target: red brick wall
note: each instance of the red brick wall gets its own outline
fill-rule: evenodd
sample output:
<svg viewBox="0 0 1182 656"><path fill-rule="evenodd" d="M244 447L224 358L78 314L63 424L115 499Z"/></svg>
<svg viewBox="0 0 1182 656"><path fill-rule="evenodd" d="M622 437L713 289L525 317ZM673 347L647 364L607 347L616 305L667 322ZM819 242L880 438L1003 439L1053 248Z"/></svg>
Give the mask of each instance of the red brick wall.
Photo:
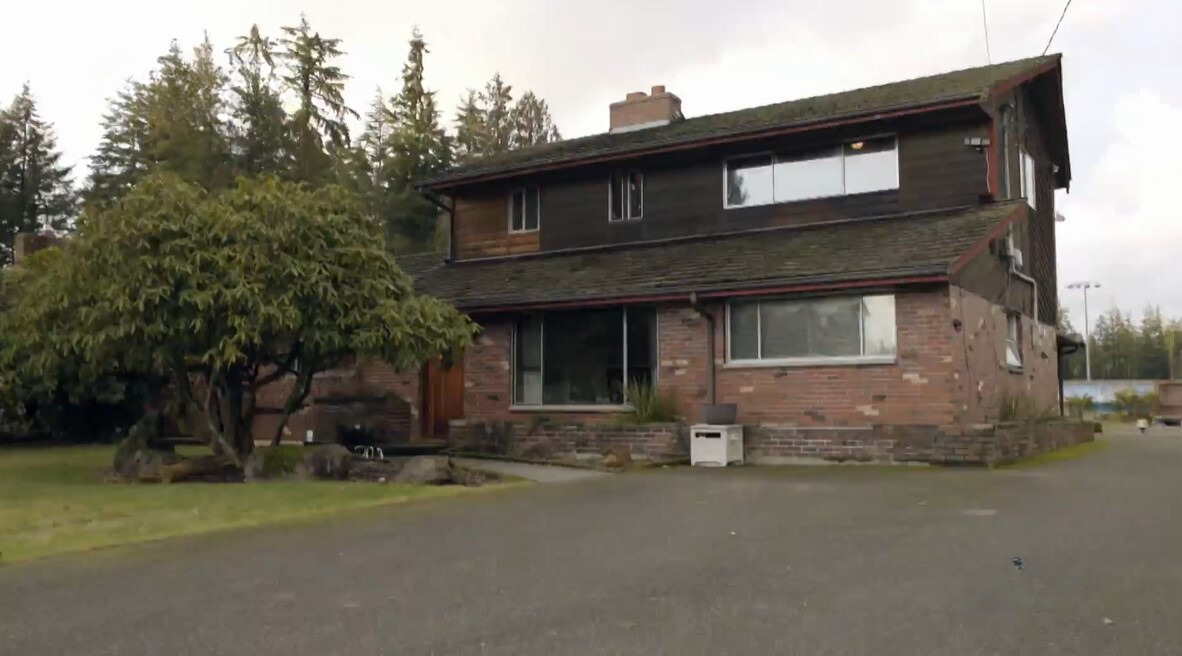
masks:
<svg viewBox="0 0 1182 656"><path fill-rule="evenodd" d="M717 318L715 351L717 402L737 404L740 424L784 424L800 426L867 426L875 424L908 424L949 425L956 422L954 392L956 368L951 361L951 334L947 288L901 293L896 297L896 317L898 328L898 361L890 365L782 367L731 367L726 364L725 309L721 306L709 308ZM686 415L695 421L707 392L706 344L707 322L688 307L662 309L660 316L660 385L675 392Z"/></svg>
<svg viewBox="0 0 1182 656"><path fill-rule="evenodd" d="M976 295L953 286L950 299L952 316L962 322L963 329L953 341L954 360L958 373L958 393L961 399L960 415L965 423L995 422L1002 419L1001 409L1006 400L1016 400L1021 412L1037 415L1058 415L1058 358L1055 327L1035 322L1030 316L1022 315L1022 345L1023 365L1019 371L1012 371L1006 363L1006 312L1004 308Z"/></svg>
<svg viewBox="0 0 1182 656"><path fill-rule="evenodd" d="M807 427L865 427L875 425L948 426L998 420L1001 399L1026 394L1037 408L1052 409L1057 403L1057 366L1053 329L1025 320L1025 367L1022 374L1012 374L1004 364L1005 330L1004 309L954 286L901 292L896 296L897 362L883 365L784 367L730 367L726 363L725 308L720 305L708 308L717 318L715 353L717 402L737 404L739 423ZM684 417L695 423L708 394L707 321L687 305L669 305L658 308L658 385L676 397ZM487 321L475 345L465 353L465 419L473 422L529 420L532 412L511 411L511 321ZM568 413L546 410L542 413L559 420L592 423L614 419L610 413ZM962 331L955 329L953 319L961 319Z"/></svg>
<svg viewBox="0 0 1182 656"><path fill-rule="evenodd" d="M312 430L316 441L330 441L334 439L338 425L350 426L359 425L373 429L383 440L396 441L417 439L420 433L420 372L399 372L390 365L381 361L367 360L320 374L314 378L312 390L304 407L290 417L284 431L283 441L302 442L308 430ZM260 412L256 417L253 432L256 440L271 440L277 425L280 411L294 381L287 377L260 390L258 403ZM357 401L357 397L373 397L373 400ZM382 396L389 397L384 400L377 400Z"/></svg>

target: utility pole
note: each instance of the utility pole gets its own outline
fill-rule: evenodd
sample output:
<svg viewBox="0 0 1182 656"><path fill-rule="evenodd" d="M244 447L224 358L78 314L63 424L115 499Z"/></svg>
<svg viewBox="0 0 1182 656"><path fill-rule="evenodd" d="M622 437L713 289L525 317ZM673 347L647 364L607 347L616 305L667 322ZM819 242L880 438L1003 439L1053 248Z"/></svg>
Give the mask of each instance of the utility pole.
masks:
<svg viewBox="0 0 1182 656"><path fill-rule="evenodd" d="M1091 382L1090 356L1091 352L1088 306L1088 290L1092 288L1101 288L1101 283L1092 281L1081 281L1067 285L1068 289L1082 289L1083 293L1084 307L1085 355L1086 379Z"/></svg>

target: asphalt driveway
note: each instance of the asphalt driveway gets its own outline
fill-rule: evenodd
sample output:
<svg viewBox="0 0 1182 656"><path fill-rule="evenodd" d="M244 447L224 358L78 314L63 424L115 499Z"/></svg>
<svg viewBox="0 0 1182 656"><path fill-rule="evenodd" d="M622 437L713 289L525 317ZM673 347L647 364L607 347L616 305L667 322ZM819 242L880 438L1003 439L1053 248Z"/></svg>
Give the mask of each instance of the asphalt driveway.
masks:
<svg viewBox="0 0 1182 656"><path fill-rule="evenodd" d="M7 656L198 654L306 655L803 654L1182 654L1182 428L1144 438L1114 437L1110 449L1038 468L1001 471L840 467L657 471L415 503L323 524L227 533L0 569L0 654Z"/></svg>

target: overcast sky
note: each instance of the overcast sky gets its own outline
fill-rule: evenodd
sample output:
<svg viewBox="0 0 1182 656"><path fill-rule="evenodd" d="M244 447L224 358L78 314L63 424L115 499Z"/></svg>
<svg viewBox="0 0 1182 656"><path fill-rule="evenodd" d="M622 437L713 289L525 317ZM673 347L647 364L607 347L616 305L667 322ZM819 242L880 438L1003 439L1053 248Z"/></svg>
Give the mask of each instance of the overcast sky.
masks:
<svg viewBox="0 0 1182 656"><path fill-rule="evenodd" d="M348 54L342 65L353 77L347 96L354 107L363 110L377 85L394 91L412 27L418 24L430 46L427 75L449 117L464 89L479 86L497 70L518 90L531 89L547 100L565 137L593 134L607 129L609 103L629 92L662 83L681 97L688 117L984 64L986 55L979 0L728 0L472 1L304 0L304 4L258 0L212 0L172 3L142 0L64 1L20 2L4 9L9 28L0 44L0 97L9 97L29 80L45 118L55 123L61 145L81 178L100 133L98 123L106 100L130 77L143 77L173 38L190 47L207 31L220 51L256 22L267 34L297 21L301 8L321 34L342 38ZM1146 303L1158 304L1169 314L1182 317L1182 277L1175 273L1182 258L1182 226L1170 201L1182 167L1162 144L1182 122L1182 38L1182 3L1165 0L1075 0L1051 48L1063 53L1067 111L1074 177L1071 194L1059 193L1057 205L1068 221L1058 226L1060 285L1080 279L1099 280L1104 286L1090 296L1091 315L1114 304L1139 314ZM987 0L991 53L994 62L1040 54L1063 8L1063 0ZM1082 300L1078 292L1060 291L1077 325L1082 324Z"/></svg>

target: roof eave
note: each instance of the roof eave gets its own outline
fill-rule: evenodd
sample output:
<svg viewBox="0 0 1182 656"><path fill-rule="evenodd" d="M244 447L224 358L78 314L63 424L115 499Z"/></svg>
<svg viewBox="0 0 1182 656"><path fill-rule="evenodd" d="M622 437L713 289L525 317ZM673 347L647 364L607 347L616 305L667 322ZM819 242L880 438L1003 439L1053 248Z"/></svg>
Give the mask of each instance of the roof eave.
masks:
<svg viewBox="0 0 1182 656"><path fill-rule="evenodd" d="M717 300L736 297L756 296L875 287L948 283L950 268L946 265L926 265L885 271L839 275L808 276L786 280L763 281L758 283L733 283L679 287L646 294L637 294L625 296L598 296L567 300L543 301L528 303L496 303L484 305L456 304L457 309L469 314L487 314L504 312L615 305L685 301L693 294L700 299Z"/></svg>

